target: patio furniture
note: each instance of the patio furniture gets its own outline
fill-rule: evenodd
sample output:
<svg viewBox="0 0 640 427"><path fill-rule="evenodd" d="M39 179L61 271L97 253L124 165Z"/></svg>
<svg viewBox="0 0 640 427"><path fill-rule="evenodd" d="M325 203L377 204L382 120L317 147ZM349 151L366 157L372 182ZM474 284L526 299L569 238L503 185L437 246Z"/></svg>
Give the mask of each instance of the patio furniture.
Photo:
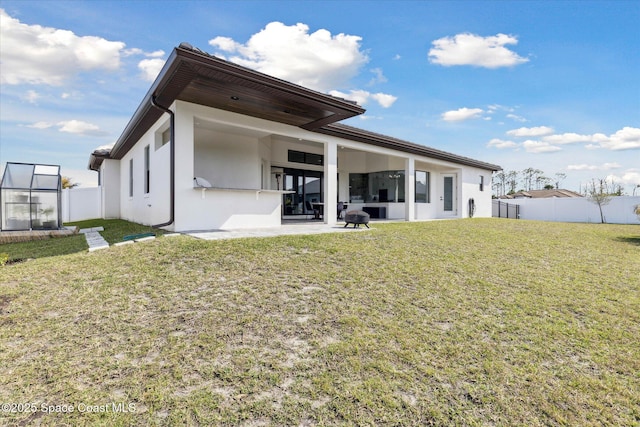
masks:
<svg viewBox="0 0 640 427"><path fill-rule="evenodd" d="M305 212L307 215L312 214L314 215L314 219L320 219L320 212L319 208L316 208L316 206L312 206L312 202L306 201L305 204L305 208L306 212Z"/></svg>
<svg viewBox="0 0 640 427"><path fill-rule="evenodd" d="M356 229L360 224L364 224L368 228L369 228L368 224L370 219L370 215L366 212L362 211L348 211L345 216L345 221L346 223L344 227L346 228L349 224L353 224Z"/></svg>

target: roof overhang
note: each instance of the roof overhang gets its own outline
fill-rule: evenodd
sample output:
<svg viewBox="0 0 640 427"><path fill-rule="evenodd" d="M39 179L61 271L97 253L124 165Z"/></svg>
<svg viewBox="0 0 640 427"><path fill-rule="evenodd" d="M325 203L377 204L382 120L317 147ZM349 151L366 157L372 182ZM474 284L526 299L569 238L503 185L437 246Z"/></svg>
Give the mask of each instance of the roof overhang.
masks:
<svg viewBox="0 0 640 427"><path fill-rule="evenodd" d="M364 113L364 109L353 102L308 89L264 74L210 55L183 42L179 47L174 49L157 78L111 151L110 158L121 159L144 134L161 116L164 112L152 106L151 99L155 98L157 103L164 106L170 106L175 100L179 100L300 127L307 130L311 130Z"/></svg>
<svg viewBox="0 0 640 427"><path fill-rule="evenodd" d="M492 171L498 171L503 169L500 166L443 151L376 133L342 124L329 124L313 131L324 134L377 146L446 161Z"/></svg>

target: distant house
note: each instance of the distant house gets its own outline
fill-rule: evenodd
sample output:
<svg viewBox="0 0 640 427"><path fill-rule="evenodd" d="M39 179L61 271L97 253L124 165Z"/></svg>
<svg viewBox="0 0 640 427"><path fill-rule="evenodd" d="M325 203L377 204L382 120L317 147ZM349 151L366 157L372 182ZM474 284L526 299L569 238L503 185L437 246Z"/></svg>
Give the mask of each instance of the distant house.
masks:
<svg viewBox="0 0 640 427"><path fill-rule="evenodd" d="M521 199L526 198L530 199L547 198L566 198L583 197L583 195L569 190L561 189L547 189L543 190L536 190L522 191L509 195L503 196L500 198L509 199Z"/></svg>
<svg viewBox="0 0 640 427"><path fill-rule="evenodd" d="M99 171L102 195L102 217L120 218L177 231L281 226L282 219L309 218L309 213L320 209L325 223L336 224L338 201L347 204L347 210L369 209L377 217L410 221L425 219L467 217L475 207L475 216L491 217L491 176L499 166L345 125L337 122L365 113L356 103L311 90L258 72L210 55L184 43L174 50L113 148L97 150L90 154L89 169Z"/></svg>

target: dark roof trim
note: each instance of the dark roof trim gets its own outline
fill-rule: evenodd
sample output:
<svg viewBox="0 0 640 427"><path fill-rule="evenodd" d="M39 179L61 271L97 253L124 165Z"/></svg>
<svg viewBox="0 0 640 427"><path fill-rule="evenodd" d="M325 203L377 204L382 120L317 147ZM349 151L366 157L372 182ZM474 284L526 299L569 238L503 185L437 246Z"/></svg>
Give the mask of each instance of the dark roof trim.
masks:
<svg viewBox="0 0 640 427"><path fill-rule="evenodd" d="M451 162L493 171L503 170L500 166L461 156L345 125L336 122L364 113L364 109L353 102L315 91L256 71L210 55L183 42L181 45L173 50L160 73L111 150L96 150L90 156L89 169L98 170L104 158L121 159L162 115L161 111L153 107L151 101L154 96L161 105L170 105L181 96L188 86L207 77L206 72L222 74L244 84L259 88L266 93L279 93L291 98L296 103L303 103L311 107L324 110L328 114L299 126L303 129L324 134Z"/></svg>
<svg viewBox="0 0 640 427"><path fill-rule="evenodd" d="M104 159L110 158L110 154L111 150L110 148L100 148L93 151L90 156L89 161L88 169L96 171L99 171L101 165Z"/></svg>
<svg viewBox="0 0 640 427"><path fill-rule="evenodd" d="M111 151L111 157L117 159L122 158L154 123L160 118L163 113L152 107L151 100L154 96L163 105L171 105L181 94L185 88L196 80L204 78L201 70L209 70L216 73L221 73L247 85L256 85L264 90L284 94L311 106L323 108L334 113L303 125L304 129L311 130L317 127L361 114L366 111L356 103L318 92L250 69L210 55L183 42L179 47L174 49L159 74Z"/></svg>
<svg viewBox="0 0 640 427"><path fill-rule="evenodd" d="M503 169L498 165L489 163L458 155L398 139L373 132L341 124L333 123L313 131L315 132L364 143L409 153L470 166L492 171L498 171Z"/></svg>

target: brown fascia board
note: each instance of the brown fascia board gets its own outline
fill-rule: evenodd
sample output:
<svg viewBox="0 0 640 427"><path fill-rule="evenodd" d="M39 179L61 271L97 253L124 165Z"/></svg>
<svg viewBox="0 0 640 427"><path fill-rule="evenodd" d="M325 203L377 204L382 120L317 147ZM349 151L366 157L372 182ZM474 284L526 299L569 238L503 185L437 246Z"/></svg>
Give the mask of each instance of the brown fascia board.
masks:
<svg viewBox="0 0 640 427"><path fill-rule="evenodd" d="M503 170L501 166L446 152L422 145L417 144L346 125L333 123L313 131L315 132L386 148L394 149L400 151L469 166L492 171L498 171Z"/></svg>
<svg viewBox="0 0 640 427"><path fill-rule="evenodd" d="M160 118L163 112L151 105L151 100L154 95L160 104L167 107L179 98L180 93L198 74L189 64L196 64L206 67L214 67L217 71L221 71L245 80L276 89L307 100L313 103L327 106L334 110L340 111L339 117L331 116L332 120L325 118L315 122L304 125L305 129L322 126L328 121L341 120L364 113L364 109L353 102L314 91L295 84L284 81L213 56L192 47L188 43L183 43L174 49L159 74L112 149L110 154L111 158L120 159L132 148L135 143L148 129L154 123Z"/></svg>
<svg viewBox="0 0 640 427"><path fill-rule="evenodd" d="M120 159L128 152L147 129L160 118L163 112L152 106L151 100L154 95L159 96L162 92L170 83L171 79L178 69L179 63L176 50L174 49L165 64L160 73L148 91L125 128L123 132L112 148L110 154L111 158ZM174 101L170 99L170 104Z"/></svg>
<svg viewBox="0 0 640 427"><path fill-rule="evenodd" d="M238 78L282 91L297 97L301 97L318 104L330 106L336 109L343 110L347 114L342 117L343 119L363 114L366 110L358 105L356 102L347 100L313 90L251 69L225 60L207 53L191 46L187 43L180 43L182 44L174 50L186 60L204 66L210 66L215 65L215 69Z"/></svg>

